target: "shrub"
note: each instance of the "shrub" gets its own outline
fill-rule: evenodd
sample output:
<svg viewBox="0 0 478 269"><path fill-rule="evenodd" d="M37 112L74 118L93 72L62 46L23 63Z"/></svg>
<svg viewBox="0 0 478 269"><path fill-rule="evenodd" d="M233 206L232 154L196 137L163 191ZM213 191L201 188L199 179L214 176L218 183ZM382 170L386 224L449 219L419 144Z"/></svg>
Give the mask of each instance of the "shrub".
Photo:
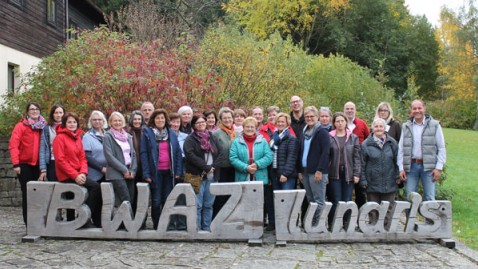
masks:
<svg viewBox="0 0 478 269"><path fill-rule="evenodd" d="M476 103L471 100L450 100L442 101L438 100L433 102L428 102L426 107L429 114L435 119L439 120L442 126L447 128L466 129L472 129L476 118Z"/></svg>

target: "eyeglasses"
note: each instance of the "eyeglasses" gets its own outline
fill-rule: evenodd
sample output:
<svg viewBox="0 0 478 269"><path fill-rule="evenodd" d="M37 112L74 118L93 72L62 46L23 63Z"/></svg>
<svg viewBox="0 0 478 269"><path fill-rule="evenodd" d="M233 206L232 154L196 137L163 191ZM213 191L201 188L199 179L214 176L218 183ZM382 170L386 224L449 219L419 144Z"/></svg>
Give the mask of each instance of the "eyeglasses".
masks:
<svg viewBox="0 0 478 269"><path fill-rule="evenodd" d="M38 108L29 108L29 111L40 111L40 109Z"/></svg>
<svg viewBox="0 0 478 269"><path fill-rule="evenodd" d="M195 124L195 125L204 124L207 122L205 121L197 121Z"/></svg>
<svg viewBox="0 0 478 269"><path fill-rule="evenodd" d="M379 112L389 112L389 110L385 109L379 109Z"/></svg>
<svg viewBox="0 0 478 269"><path fill-rule="evenodd" d="M103 121L103 119L92 119L92 121Z"/></svg>

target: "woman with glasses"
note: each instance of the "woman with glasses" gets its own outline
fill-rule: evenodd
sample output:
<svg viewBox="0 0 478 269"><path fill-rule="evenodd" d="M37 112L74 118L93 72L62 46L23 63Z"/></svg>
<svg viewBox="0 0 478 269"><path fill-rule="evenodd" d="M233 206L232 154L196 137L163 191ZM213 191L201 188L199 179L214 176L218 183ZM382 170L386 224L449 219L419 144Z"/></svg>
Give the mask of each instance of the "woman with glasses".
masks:
<svg viewBox="0 0 478 269"><path fill-rule="evenodd" d="M386 126L385 125L385 130L388 134L389 135L394 138L397 143L398 143L401 135L401 125L398 121L394 119L393 111L390 104L387 102L381 102L377 107L374 119L380 118L384 120L385 120Z"/></svg>
<svg viewBox="0 0 478 269"><path fill-rule="evenodd" d="M186 173L202 176L201 184L197 196L197 224L199 230L209 231L212 220L213 212L213 207L215 196L210 193L210 184L218 181L220 174L220 167L224 164L225 153L218 140L211 132L206 129L206 117L202 114L197 113L192 117L191 124L193 131L186 139L184 145Z"/></svg>
<svg viewBox="0 0 478 269"><path fill-rule="evenodd" d="M48 124L40 114L41 111L38 103L31 102L26 105L26 115L20 122L16 124L12 132L9 144L9 149L14 171L16 174L19 180L22 193L22 206L24 223L27 224L27 197L26 186L29 181L39 179L40 172L39 167L39 159L40 141L42 130Z"/></svg>
<svg viewBox="0 0 478 269"><path fill-rule="evenodd" d="M101 111L95 110L90 114L88 122L88 127L89 129L83 137L82 141L86 156L88 164L88 178L99 183L104 182L107 168L107 162L104 154L103 141L105 130L108 126L106 119L104 115Z"/></svg>

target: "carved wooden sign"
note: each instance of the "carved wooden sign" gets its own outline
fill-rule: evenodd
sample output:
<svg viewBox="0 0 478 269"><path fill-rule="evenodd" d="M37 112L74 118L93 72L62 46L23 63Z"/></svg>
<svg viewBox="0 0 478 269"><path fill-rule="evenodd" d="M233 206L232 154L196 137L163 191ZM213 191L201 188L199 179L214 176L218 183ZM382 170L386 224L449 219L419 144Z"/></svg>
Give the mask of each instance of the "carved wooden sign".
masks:
<svg viewBox="0 0 478 269"><path fill-rule="evenodd" d="M102 211L102 228L82 228L91 216L90 209L84 203L87 196L87 190L79 185L49 182L31 182L27 183L28 201L28 214L27 237L54 237L152 240L164 239L177 240L260 240L263 235L263 186L261 182L248 182L211 184L211 193L215 195L231 195L227 202L211 223L211 231L198 231L196 222L197 218L196 196L190 184L177 184L167 199L156 230L141 228L146 217L150 199L150 191L147 183L137 183L138 197L136 215L132 210L129 202L123 202L118 208L114 208L115 198L111 183L101 183L103 204ZM393 207L391 224L388 230L384 228L384 219L389 203L384 201L381 205L371 202L366 204L359 210L354 202L342 202L338 205L332 227L327 229L327 216L332 204L327 202L317 226L312 226L312 216L318 204L311 203L305 217L303 229L297 225L301 204L305 196L305 190L292 190L288 191L274 191L274 198L277 241L330 241L349 240L356 241L378 239L451 238L451 203L447 201L436 201L422 202L420 194L414 193L410 196L410 202L397 201ZM168 231L167 227L171 215L184 215L187 220L187 231ZM74 209L78 213L74 221L62 221L57 219L58 209ZM379 215L378 220L375 224L366 223L366 217L371 210L377 210ZM341 226L346 210L352 210L350 224L346 231ZM398 227L400 215L404 210L408 211L406 224ZM418 213L430 220L430 224L416 222ZM175 205L180 194L185 194L186 205ZM68 201L64 198L67 192L74 192L74 198Z"/></svg>

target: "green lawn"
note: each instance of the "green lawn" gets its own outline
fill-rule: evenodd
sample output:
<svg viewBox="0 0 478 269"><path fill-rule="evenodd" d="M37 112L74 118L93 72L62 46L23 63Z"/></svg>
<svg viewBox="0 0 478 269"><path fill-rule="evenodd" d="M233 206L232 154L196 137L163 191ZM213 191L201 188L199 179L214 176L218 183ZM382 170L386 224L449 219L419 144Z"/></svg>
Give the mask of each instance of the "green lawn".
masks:
<svg viewBox="0 0 478 269"><path fill-rule="evenodd" d="M447 146L447 156L446 169L447 177L442 186L444 190L452 190L455 194L452 200L453 220L453 236L457 238L473 249L478 250L478 132L474 131L451 129L444 129L444 133Z"/></svg>

